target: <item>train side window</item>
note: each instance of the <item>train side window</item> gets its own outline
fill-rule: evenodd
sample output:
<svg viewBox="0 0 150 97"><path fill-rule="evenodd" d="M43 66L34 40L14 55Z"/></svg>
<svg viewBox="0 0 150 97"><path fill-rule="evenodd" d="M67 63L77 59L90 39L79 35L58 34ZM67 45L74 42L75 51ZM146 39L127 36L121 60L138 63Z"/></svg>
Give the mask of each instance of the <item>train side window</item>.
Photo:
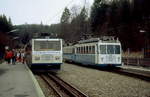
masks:
<svg viewBox="0 0 150 97"><path fill-rule="evenodd" d="M73 53L73 52L72 48L69 48L69 53Z"/></svg>
<svg viewBox="0 0 150 97"><path fill-rule="evenodd" d="M68 53L73 53L71 48L68 48Z"/></svg>
<svg viewBox="0 0 150 97"><path fill-rule="evenodd" d="M69 53L73 53L73 49L71 48L69 48Z"/></svg>
<svg viewBox="0 0 150 97"><path fill-rule="evenodd" d="M92 54L95 54L95 46L92 46Z"/></svg>
<svg viewBox="0 0 150 97"><path fill-rule="evenodd" d="M72 49L72 53L74 53L74 48L70 48Z"/></svg>
<svg viewBox="0 0 150 97"><path fill-rule="evenodd" d="M84 46L83 48L82 46L83 50L82 54L84 54Z"/></svg>
<svg viewBox="0 0 150 97"><path fill-rule="evenodd" d="M89 46L89 51L90 55L92 52L92 48L93 47Z"/></svg>
<svg viewBox="0 0 150 97"><path fill-rule="evenodd" d="M88 46L86 46L86 52L88 55Z"/></svg>
<svg viewBox="0 0 150 97"><path fill-rule="evenodd" d="M79 46L79 55L81 52L81 48Z"/></svg>
<svg viewBox="0 0 150 97"><path fill-rule="evenodd" d="M89 54L89 46L87 46L87 54Z"/></svg>
<svg viewBox="0 0 150 97"><path fill-rule="evenodd" d="M79 53L81 53L81 48L79 46Z"/></svg>
<svg viewBox="0 0 150 97"><path fill-rule="evenodd" d="M81 47L81 55L83 52L83 47Z"/></svg>
<svg viewBox="0 0 150 97"><path fill-rule="evenodd" d="M79 47L80 49L79 53L81 54L81 47Z"/></svg>
<svg viewBox="0 0 150 97"><path fill-rule="evenodd" d="M87 54L87 46L85 46L85 54Z"/></svg>
<svg viewBox="0 0 150 97"><path fill-rule="evenodd" d="M88 46L88 55L90 52L90 46Z"/></svg>
<svg viewBox="0 0 150 97"><path fill-rule="evenodd" d="M84 54L84 47L82 47L82 54Z"/></svg>

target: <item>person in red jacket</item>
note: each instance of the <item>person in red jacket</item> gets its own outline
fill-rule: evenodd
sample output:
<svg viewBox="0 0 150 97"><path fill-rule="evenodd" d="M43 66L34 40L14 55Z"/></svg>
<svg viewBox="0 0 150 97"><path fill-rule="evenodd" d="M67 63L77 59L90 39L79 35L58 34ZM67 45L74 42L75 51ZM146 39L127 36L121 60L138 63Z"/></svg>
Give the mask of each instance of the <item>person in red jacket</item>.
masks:
<svg viewBox="0 0 150 97"><path fill-rule="evenodd" d="M12 59L13 53L11 50L7 50L9 51L6 51L6 53L5 57L8 63L9 65L11 60Z"/></svg>

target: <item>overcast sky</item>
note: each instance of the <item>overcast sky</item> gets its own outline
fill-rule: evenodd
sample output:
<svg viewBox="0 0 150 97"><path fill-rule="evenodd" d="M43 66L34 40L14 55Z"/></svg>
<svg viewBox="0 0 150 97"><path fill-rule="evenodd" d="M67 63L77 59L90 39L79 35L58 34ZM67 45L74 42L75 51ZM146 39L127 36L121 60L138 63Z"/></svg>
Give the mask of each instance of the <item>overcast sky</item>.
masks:
<svg viewBox="0 0 150 97"><path fill-rule="evenodd" d="M83 6L85 0L0 0L0 14L5 14L8 18L8 16L11 17L12 21L13 24L17 25L26 23L31 24L40 24L42 20L43 25L44 24L47 24L58 23L59 21L64 8L67 6L70 8L71 6L75 5L79 5ZM92 4L94 0L87 0L85 1L89 3L89 5L93 5Z"/></svg>

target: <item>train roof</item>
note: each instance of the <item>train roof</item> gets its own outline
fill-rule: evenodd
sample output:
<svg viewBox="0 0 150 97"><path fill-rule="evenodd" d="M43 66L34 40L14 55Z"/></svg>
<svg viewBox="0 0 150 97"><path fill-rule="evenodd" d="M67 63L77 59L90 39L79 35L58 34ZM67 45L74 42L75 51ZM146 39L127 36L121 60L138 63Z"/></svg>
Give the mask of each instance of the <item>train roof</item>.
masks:
<svg viewBox="0 0 150 97"><path fill-rule="evenodd" d="M33 39L31 40L61 40L63 39L55 38L35 38Z"/></svg>
<svg viewBox="0 0 150 97"><path fill-rule="evenodd" d="M117 39L119 38L115 39L115 37L111 36L107 37L109 36L102 36L104 37L97 38L93 38L85 40L82 40L78 42L79 44L90 43L98 42L105 43L119 43L121 42Z"/></svg>

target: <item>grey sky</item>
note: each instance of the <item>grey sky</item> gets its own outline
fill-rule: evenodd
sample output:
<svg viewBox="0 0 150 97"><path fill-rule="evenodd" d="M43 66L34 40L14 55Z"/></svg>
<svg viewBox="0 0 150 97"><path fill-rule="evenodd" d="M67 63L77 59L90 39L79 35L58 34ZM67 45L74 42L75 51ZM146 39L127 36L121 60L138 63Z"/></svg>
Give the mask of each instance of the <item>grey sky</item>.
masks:
<svg viewBox="0 0 150 97"><path fill-rule="evenodd" d="M43 23L43 24L47 24L58 23L63 10L66 6L70 7L74 5L79 5L83 6L85 0L0 0L0 14L5 14L6 16L10 16L12 20L13 24L17 25L19 24L23 24L27 22L27 23L32 24L40 24L41 20ZM94 0L86 0L90 5L92 4Z"/></svg>

